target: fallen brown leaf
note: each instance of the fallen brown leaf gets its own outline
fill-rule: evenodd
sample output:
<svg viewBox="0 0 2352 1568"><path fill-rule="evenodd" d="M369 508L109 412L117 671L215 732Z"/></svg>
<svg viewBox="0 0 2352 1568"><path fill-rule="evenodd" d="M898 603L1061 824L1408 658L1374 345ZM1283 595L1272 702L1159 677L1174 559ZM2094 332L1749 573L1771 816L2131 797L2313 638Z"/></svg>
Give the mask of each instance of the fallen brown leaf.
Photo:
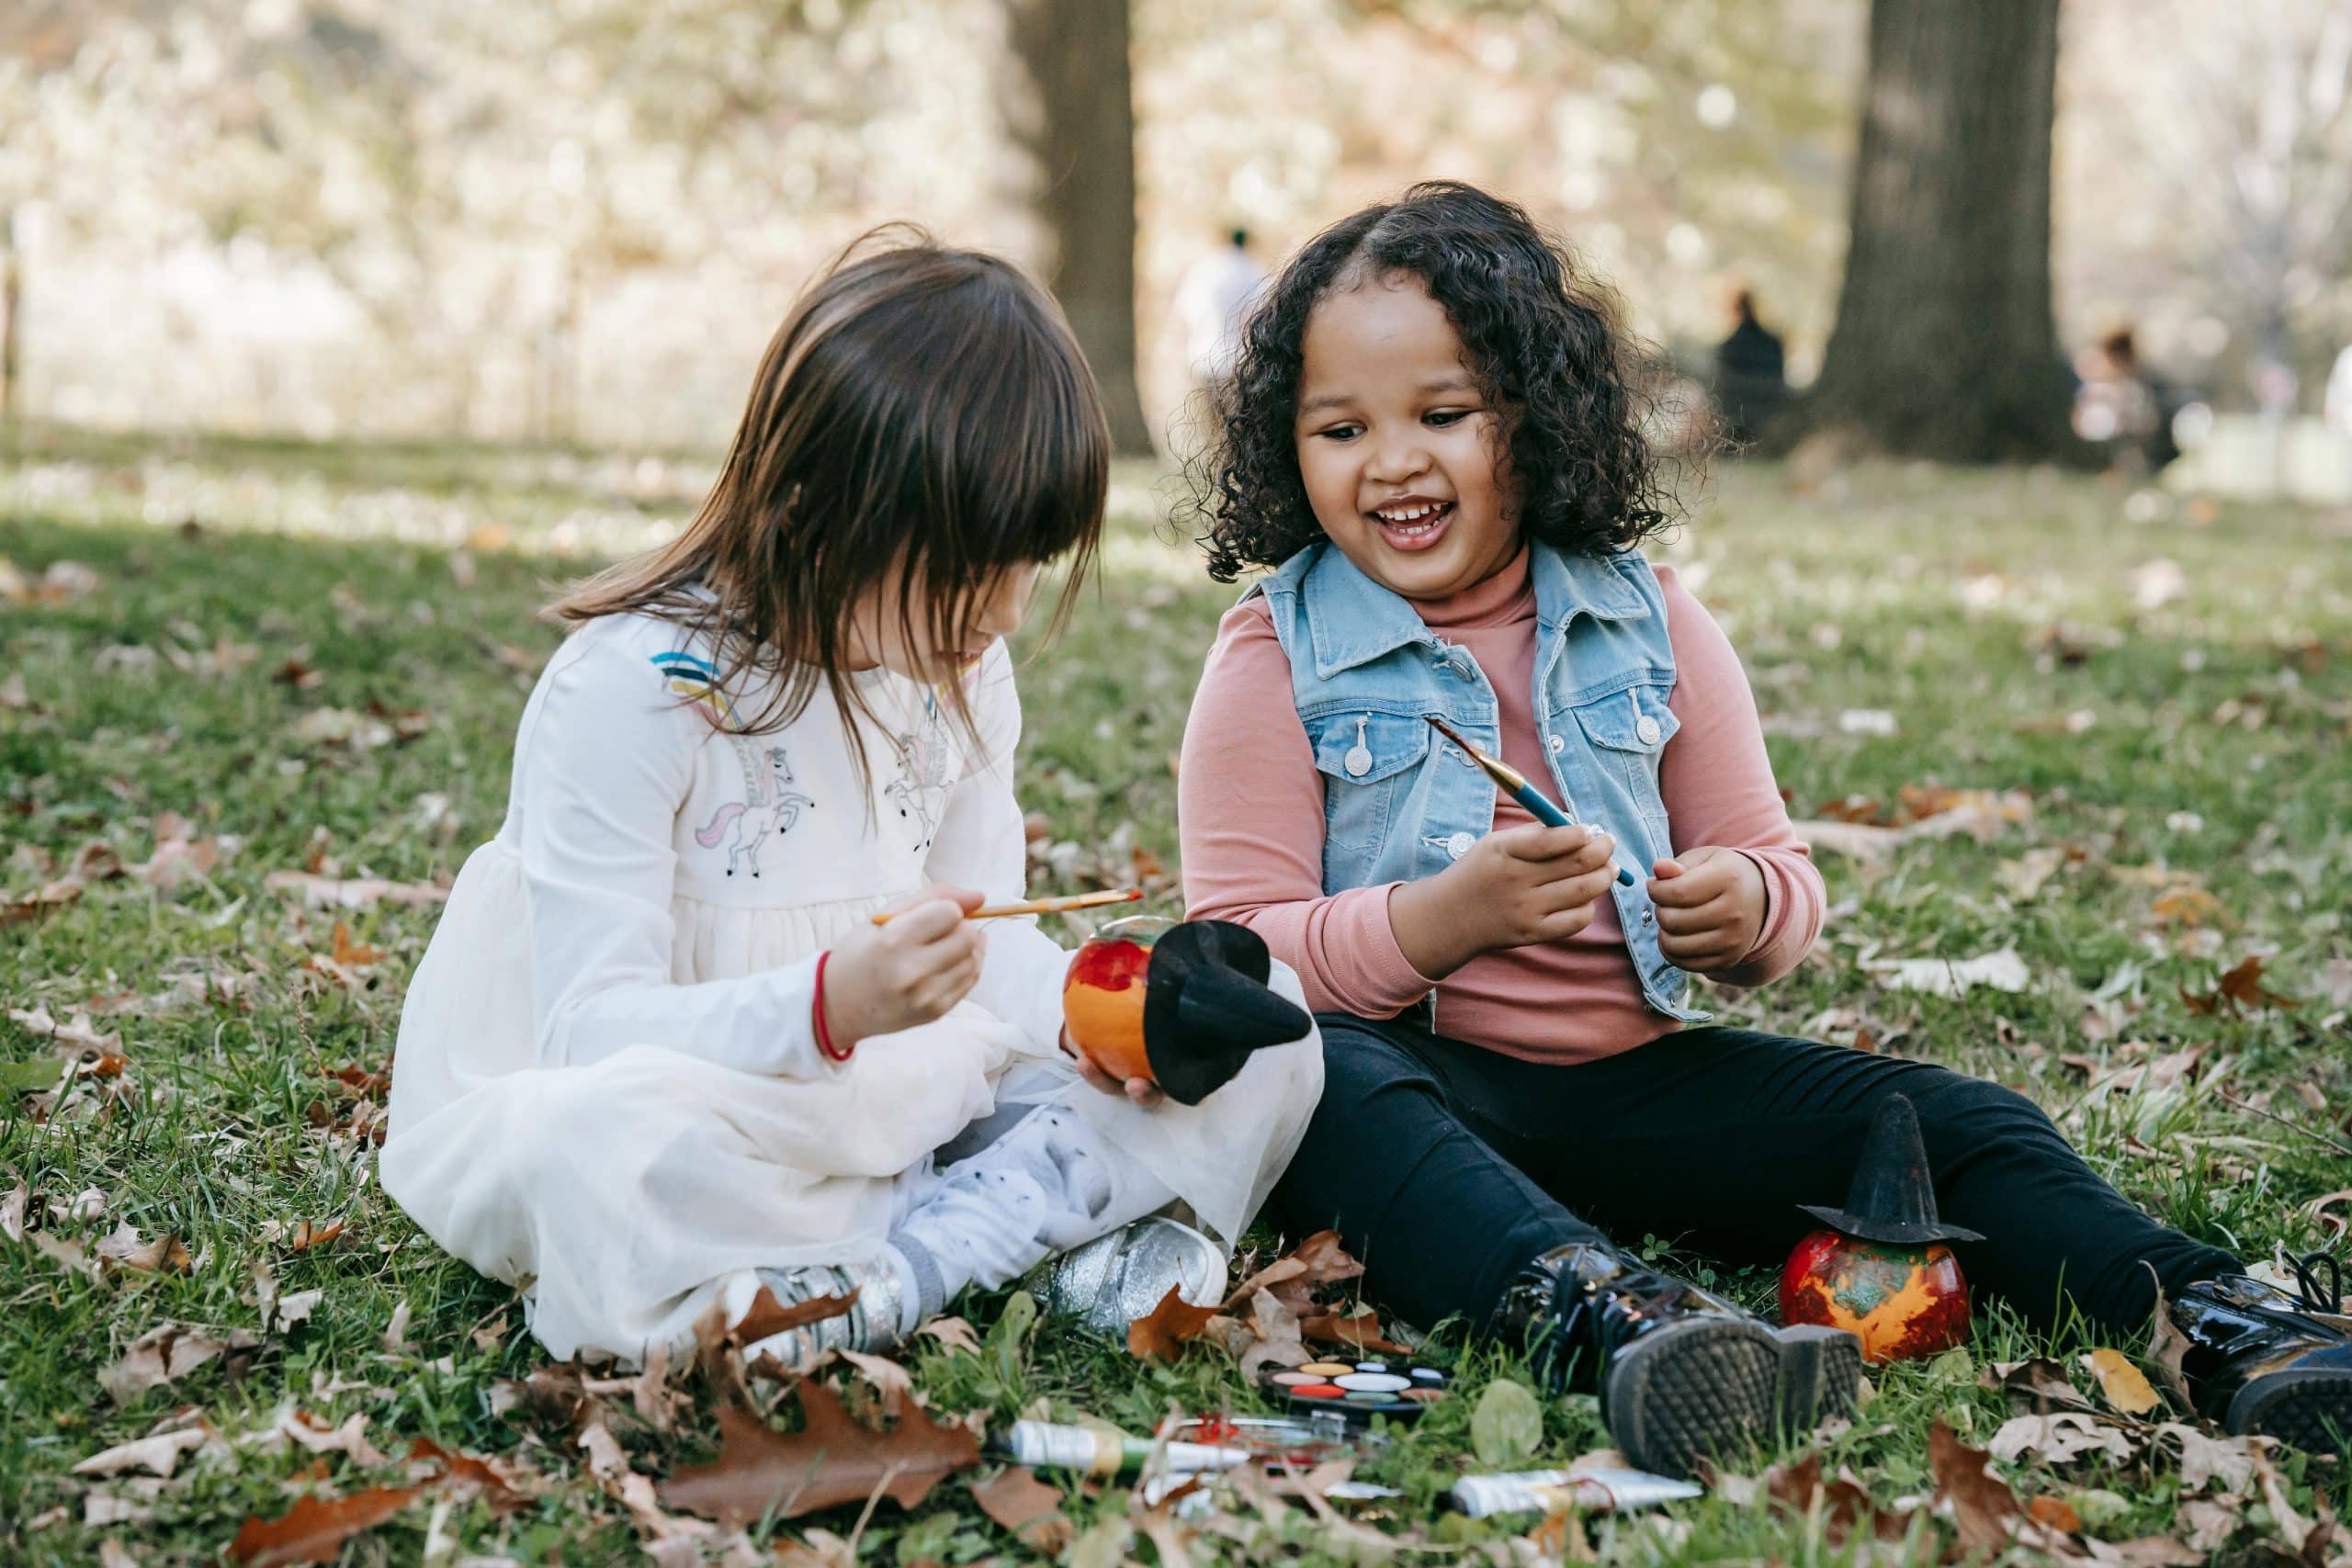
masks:
<svg viewBox="0 0 2352 1568"><path fill-rule="evenodd" d="M1826 1540L1832 1545L1842 1544L1860 1529L1880 1540L1899 1540L1906 1533L1905 1522L1895 1511L1878 1506L1866 1491L1849 1478L1824 1479L1820 1456L1810 1452L1792 1464L1772 1466L1762 1480L1765 1495L1800 1515L1811 1515L1818 1501Z"/></svg>
<svg viewBox="0 0 2352 1568"><path fill-rule="evenodd" d="M2112 1407L2127 1416L2141 1416L2155 1409L2160 1400L2145 1376L2120 1351L2102 1347L2086 1353L2081 1359L2098 1379L2104 1396Z"/></svg>
<svg viewBox="0 0 2352 1568"><path fill-rule="evenodd" d="M503 1516L528 1506L532 1498L492 1461L444 1447L429 1438L413 1439L408 1456L411 1461L429 1461L441 1467L439 1473L425 1483L452 1492L461 1498L479 1496L493 1516Z"/></svg>
<svg viewBox="0 0 2352 1568"><path fill-rule="evenodd" d="M848 1314L860 1294L854 1288L845 1295L816 1297L785 1307L779 1303L768 1285L761 1284L751 1306L731 1329L731 1337L739 1343L749 1345L771 1336Z"/></svg>
<svg viewBox="0 0 2352 1568"><path fill-rule="evenodd" d="M170 1478L184 1454L205 1444L210 1435L200 1426L150 1436L119 1444L81 1461L72 1467L73 1474L111 1476L130 1469L143 1469L162 1477Z"/></svg>
<svg viewBox="0 0 2352 1568"><path fill-rule="evenodd" d="M2090 1410L2092 1404L2074 1387L2063 1365L2052 1359L2037 1357L2016 1362L1988 1364L1980 1375L1979 1386L2006 1392L2013 1402L2041 1409Z"/></svg>
<svg viewBox="0 0 2352 1568"><path fill-rule="evenodd" d="M344 1233L345 1222L339 1220L314 1226L311 1221L304 1220L298 1223L288 1241L289 1251L299 1253L331 1243Z"/></svg>
<svg viewBox="0 0 2352 1568"><path fill-rule="evenodd" d="M981 1349L981 1344L972 1325L959 1315L930 1318L917 1327L915 1334L933 1338L956 1353L978 1355Z"/></svg>
<svg viewBox="0 0 2352 1568"><path fill-rule="evenodd" d="M2185 1408L2195 1407L2183 1369L2184 1359L2194 1347L2170 1317L2167 1300L2160 1283L2155 1283L2151 1337L2146 1359L2156 1371L2158 1379Z"/></svg>
<svg viewBox="0 0 2352 1568"><path fill-rule="evenodd" d="M1929 1455L1937 1499L1951 1506L1962 1554L1988 1557L2005 1548L2027 1523L2009 1487L1990 1472L1988 1452L1966 1447L1939 1418L1930 1427Z"/></svg>
<svg viewBox="0 0 2352 1568"><path fill-rule="evenodd" d="M2081 1530L2082 1522L2075 1509L2064 1498L2042 1494L2028 1500L2026 1509L2029 1517L2051 1529L2067 1533L2073 1533Z"/></svg>
<svg viewBox="0 0 2352 1568"><path fill-rule="evenodd" d="M978 1463L978 1439L962 1425L941 1425L904 1398L897 1401L891 1430L876 1431L852 1419L830 1390L811 1379L794 1385L807 1421L801 1432L778 1433L755 1413L731 1402L718 1407L723 1449L718 1461L676 1471L658 1490L662 1502L737 1528L767 1515L789 1519L823 1508L884 1495L909 1509L920 1505L940 1478Z"/></svg>
<svg viewBox="0 0 2352 1568"><path fill-rule="evenodd" d="M230 1556L254 1568L279 1568L283 1565L333 1563L350 1537L392 1517L416 1501L422 1490L415 1487L372 1487L342 1496L312 1496L300 1499L285 1516L267 1521L249 1517L229 1547Z"/></svg>
<svg viewBox="0 0 2352 1568"><path fill-rule="evenodd" d="M338 920L334 923L332 955L336 964L353 969L369 966L380 961L385 955L385 950L356 941L345 922Z"/></svg>
<svg viewBox="0 0 2352 1568"><path fill-rule="evenodd" d="M1181 1356L1184 1345L1202 1336L1219 1311L1214 1307L1196 1306L1182 1300L1180 1287L1173 1284L1152 1312L1130 1322L1127 1343L1131 1356L1140 1359L1173 1360Z"/></svg>
<svg viewBox="0 0 2352 1568"><path fill-rule="evenodd" d="M1033 1550L1049 1555L1058 1555L1067 1545L1075 1527L1060 1513L1063 1498L1058 1489L1038 1479L1031 1469L1012 1465L987 1481L972 1483L973 1499L992 1520Z"/></svg>
<svg viewBox="0 0 2352 1568"><path fill-rule="evenodd" d="M2265 962L2259 955L2251 955L2220 976L2215 990L2202 995L2192 994L2184 987L2179 991L2182 1000L2192 1013L2200 1015L2269 1008L2290 1010L2300 1007L2300 1000L2266 987L2260 982Z"/></svg>
<svg viewBox="0 0 2352 1568"><path fill-rule="evenodd" d="M1388 1340L1381 1336L1379 1320L1376 1313L1368 1309L1357 1315L1348 1316L1328 1314L1303 1319L1299 1326L1303 1338L1313 1341L1345 1345L1360 1349L1408 1357L1412 1352L1409 1347Z"/></svg>
<svg viewBox="0 0 2352 1568"><path fill-rule="evenodd" d="M175 1235L167 1231L150 1242L141 1242L135 1228L125 1222L93 1248L100 1258L118 1267L138 1271L186 1274L193 1268L190 1255Z"/></svg>
<svg viewBox="0 0 2352 1568"><path fill-rule="evenodd" d="M131 1343L123 1357L99 1373L100 1381L118 1404L127 1404L146 1390L174 1382L226 1352L254 1348L261 1343L257 1337L243 1329L214 1330L167 1323L148 1331Z"/></svg>
<svg viewBox="0 0 2352 1568"><path fill-rule="evenodd" d="M341 879L309 872L280 872L267 874L264 885L272 890L297 892L307 906L321 908L365 909L385 901L415 908L445 902L450 889L436 883L403 884L375 878Z"/></svg>

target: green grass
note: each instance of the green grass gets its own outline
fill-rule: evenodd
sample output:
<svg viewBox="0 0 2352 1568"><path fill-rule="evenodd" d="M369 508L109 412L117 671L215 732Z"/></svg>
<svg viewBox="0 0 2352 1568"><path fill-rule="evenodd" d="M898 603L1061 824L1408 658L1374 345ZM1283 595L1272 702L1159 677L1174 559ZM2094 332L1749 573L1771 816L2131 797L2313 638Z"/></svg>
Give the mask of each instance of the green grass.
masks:
<svg viewBox="0 0 2352 1568"><path fill-rule="evenodd" d="M107 437L20 432L0 463L0 554L30 577L62 559L94 569L98 585L60 604L0 604L0 682L20 676L24 706L0 696L0 832L9 896L36 890L93 840L143 863L168 812L232 852L209 874L160 892L134 875L100 883L48 919L0 930L0 999L65 1021L96 998L134 998L94 1023L121 1036L122 1072L50 1100L0 1089L0 1198L23 1183L51 1234L93 1243L119 1224L185 1242L190 1272L77 1277L35 1248L0 1241L0 1561L87 1562L112 1533L149 1562L213 1562L246 1517L282 1514L300 1488L398 1481L351 1461L262 1445L189 1460L153 1492L68 1475L74 1463L192 1404L232 1442L292 1403L329 1425L362 1412L376 1447L397 1455L415 1438L524 1459L551 1480L535 1506L505 1518L463 1505L440 1523L458 1551L588 1562L628 1556L636 1532L558 1430L492 1412L492 1387L543 1363L503 1291L445 1258L379 1193L337 1068L380 1069L434 911L385 905L343 917L385 956L347 987L303 963L332 949L334 919L264 886L267 873L314 864L404 882L447 875L501 818L514 723L555 634L532 617L552 582L654 537L691 505L706 463L498 450ZM2224 508L2214 517L2070 477L1860 468L1802 491L1779 468L1732 468L1665 558L1695 581L1746 656L1795 814L1935 786L2029 793L2031 817L1997 835L1910 842L1880 868L1826 856L1836 916L1813 960L1764 994L1715 998L1726 1021L1877 1043L2016 1084L2050 1109L2103 1173L2170 1223L2256 1258L2332 1241L2307 1204L2351 1184L2352 1058L2345 1019L2352 961L2342 889L2352 883L2352 551L2325 518L2292 509ZM1174 862L1172 760L1203 650L1230 594L1153 529L1154 476L1120 475L1115 536L1066 637L1025 671L1024 805L1049 815L1072 883L1132 842ZM1251 1398L1214 1352L1165 1369L1046 1328L1007 1359L920 1353L917 1380L944 1411L1087 1413L1142 1431L1173 1405L1248 1407ZM1939 1415L1981 1443L2006 1412L1959 1359L1889 1371L1860 1424L1825 1447L1882 1503L1928 1491L1927 1426ZM1604 1556L1838 1560L1802 1517L1711 1498L1670 1509L1671 1523L1594 1521ZM253 1270L265 1262L284 1292L324 1291L309 1320L118 1407L97 1378L134 1338L164 1321L261 1329ZM1363 1472L1409 1495L1384 1523L1446 1556L1508 1531L1441 1517L1429 1502L1468 1463L1468 1398L1403 1435ZM2169 1461L2003 1467L2020 1493L2117 1493L2109 1539L2181 1529L2178 1474ZM959 1479L911 1517L878 1508L860 1542L869 1562L965 1561L1023 1550L980 1515ZM1889 989L1872 964L1897 957L1969 956L2011 944L2033 974L2028 991L1947 999ZM2298 1006L2204 1016L2185 1002L2248 954ZM294 736L305 713L376 707L415 735L359 751ZM676 1437L616 1427L648 1475L706 1457L715 1438L707 1406ZM412 1562L426 1550L428 1506L354 1539L345 1562ZM1589 1400L1551 1403L1542 1458L1558 1462L1605 1441ZM2103 1087L2062 1058L2104 1071L2210 1045L2180 1082ZM2351 1506L2340 1458L2287 1465L2295 1506ZM1090 1551L1114 1548L1127 1500L1120 1492L1069 1501ZM2032 1345L1999 1312L1980 1317L1974 1363L2090 1344ZM58 1047L0 1021L0 1073L23 1079ZM1345 1556L1302 1515L1261 1555ZM82 1525L93 1493L153 1513L112 1529ZM346 1227L330 1246L292 1249L301 1222ZM1461 1362L1466 1393L1508 1365L1476 1352ZM62 1217L88 1189L106 1195L102 1219ZM2154 601L2159 558L2177 565L2179 595ZM1769 1282L1746 1274L1718 1281L1759 1303ZM848 1536L855 1509L805 1521ZM984 1331L1003 1303L965 1303ZM404 1303L407 1348L385 1345ZM1922 1556L1951 1534L1923 1522ZM2264 1538L2258 1506L2237 1547Z"/></svg>

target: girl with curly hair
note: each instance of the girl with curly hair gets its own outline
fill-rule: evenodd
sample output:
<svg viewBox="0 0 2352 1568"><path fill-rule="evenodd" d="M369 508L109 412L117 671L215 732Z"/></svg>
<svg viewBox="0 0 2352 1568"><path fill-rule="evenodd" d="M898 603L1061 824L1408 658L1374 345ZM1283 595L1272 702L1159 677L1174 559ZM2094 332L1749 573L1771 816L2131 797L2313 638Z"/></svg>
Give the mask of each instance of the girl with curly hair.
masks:
<svg viewBox="0 0 2352 1568"><path fill-rule="evenodd" d="M1278 1217L1297 1231L1333 1225L1367 1268L1367 1289L1418 1324L1453 1317L1528 1350L1556 1388L1597 1391L1618 1445L1641 1467L1668 1471L1850 1406L1863 1348L1842 1327L1778 1328L1614 1248L1609 1236L1662 1236L1743 1265L1776 1264L1816 1221L1799 1208L1845 1193L1874 1122L1900 1154L1924 1145L1938 1183L1887 1241L1955 1240L1967 1276L2044 1326L2077 1311L2111 1336L2145 1325L2159 1285L2194 1343L2189 1377L2211 1415L2293 1438L2352 1413L2352 1342L2297 1300L2246 1278L2232 1256L2156 1224L2092 1172L2030 1100L1938 1066L1708 1023L1687 977L1755 987L1794 968L1821 928L1825 886L1783 810L1741 663L1706 608L1637 547L1668 523L1673 491L1645 429L1644 370L1602 295L1515 205L1444 182L1352 215L1307 243L1260 299L1227 382L1193 503L1216 577L1272 568L1224 618L1189 720L1180 767L1182 859L1190 913L1246 923L1298 971L1323 1032L1325 1097L1275 1196ZM1512 765L1577 821L1548 827L1496 788L1430 718Z"/></svg>

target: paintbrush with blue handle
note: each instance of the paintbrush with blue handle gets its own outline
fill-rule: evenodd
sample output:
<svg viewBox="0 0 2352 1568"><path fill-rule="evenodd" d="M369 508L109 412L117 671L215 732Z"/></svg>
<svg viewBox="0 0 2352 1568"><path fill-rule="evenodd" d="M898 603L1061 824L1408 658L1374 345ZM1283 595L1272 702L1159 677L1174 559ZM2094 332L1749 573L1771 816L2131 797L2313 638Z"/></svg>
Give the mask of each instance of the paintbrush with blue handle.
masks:
<svg viewBox="0 0 2352 1568"><path fill-rule="evenodd" d="M1577 825L1568 814L1540 793L1526 777L1506 762L1473 745L1443 720L1433 716L1425 716L1427 722L1464 751L1470 760L1490 776L1498 786L1540 822L1555 827ZM1634 874L1611 858L1616 881L1628 887L1635 885Z"/></svg>

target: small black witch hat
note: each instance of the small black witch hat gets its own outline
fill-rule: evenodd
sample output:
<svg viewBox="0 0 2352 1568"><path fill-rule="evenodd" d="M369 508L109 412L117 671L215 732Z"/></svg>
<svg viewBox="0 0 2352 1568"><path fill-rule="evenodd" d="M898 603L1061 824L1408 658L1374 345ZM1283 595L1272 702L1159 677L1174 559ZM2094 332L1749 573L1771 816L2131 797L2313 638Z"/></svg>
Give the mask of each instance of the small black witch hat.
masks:
<svg viewBox="0 0 2352 1568"><path fill-rule="evenodd" d="M1270 988L1271 955L1263 939L1238 923L1203 919L1177 924L1155 942L1147 972L1143 1025L1146 1052L1155 1082L1179 1103L1196 1105L1236 1076L1252 1053L1266 1046L1299 1040L1308 1033L1311 1021L1306 1010Z"/></svg>
<svg viewBox="0 0 2352 1568"><path fill-rule="evenodd" d="M1913 1245L1934 1241L1982 1241L1980 1233L1940 1222L1917 1111L1906 1097L1891 1094L1880 1106L1869 1126L1844 1208L1813 1205L1798 1206L1844 1234L1886 1244Z"/></svg>

